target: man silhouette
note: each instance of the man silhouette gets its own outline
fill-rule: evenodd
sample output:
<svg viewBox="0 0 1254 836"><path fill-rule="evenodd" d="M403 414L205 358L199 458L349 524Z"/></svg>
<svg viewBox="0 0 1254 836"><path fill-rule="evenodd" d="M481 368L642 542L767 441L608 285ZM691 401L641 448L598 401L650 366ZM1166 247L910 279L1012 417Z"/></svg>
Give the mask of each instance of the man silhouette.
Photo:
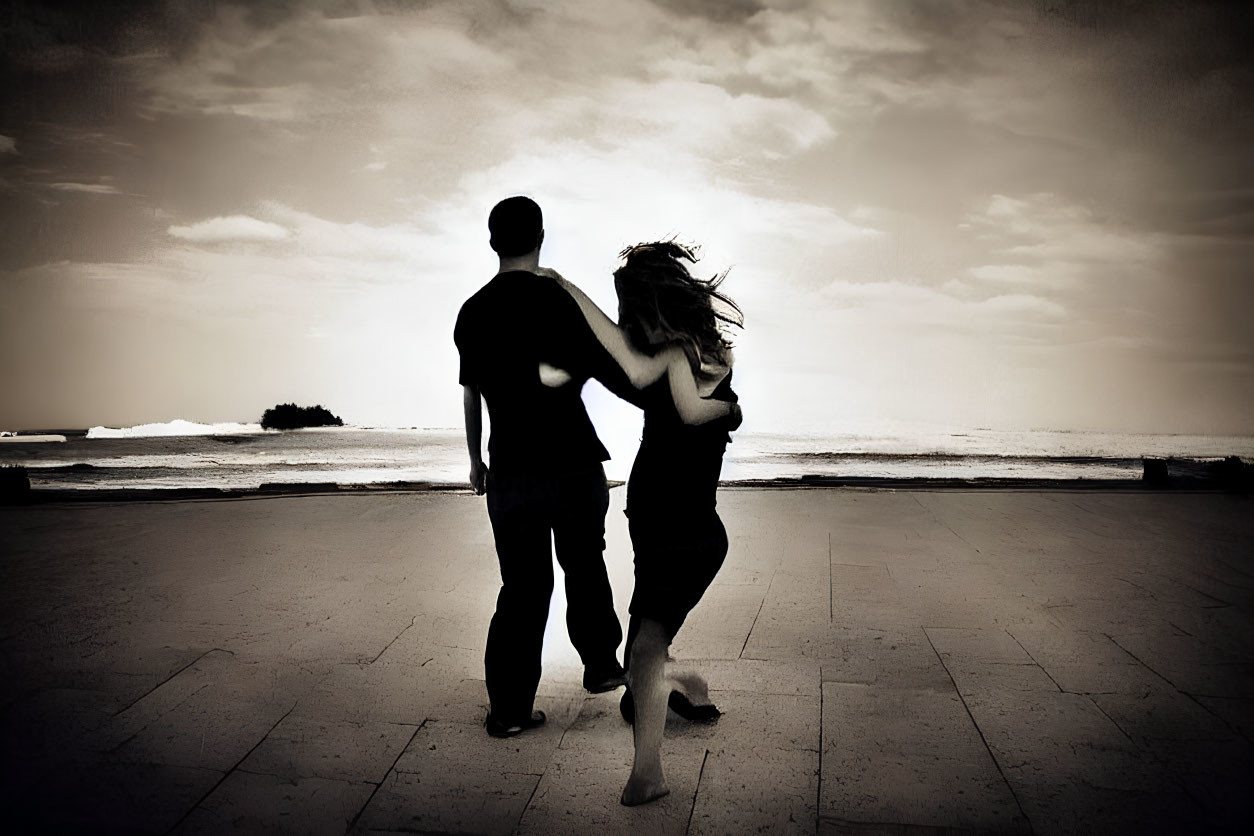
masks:
<svg viewBox="0 0 1254 836"><path fill-rule="evenodd" d="M544 234L541 208L529 198L516 195L499 202L489 214L490 244L499 257L499 273L461 307L453 336L459 349L471 485L477 494L485 494L503 581L487 638L484 673L491 707L484 725L490 735L506 738L543 723L546 716L533 705L541 671L541 652L553 582L551 540L565 577L568 634L584 665L583 687L596 694L624 684L624 672L616 657L622 635L603 558L608 489L602 463L610 457L595 432L580 396L583 383L593 375L622 397L634 392L622 371L597 340L574 298L538 265ZM486 400L490 417L489 470L482 458L482 402Z"/></svg>

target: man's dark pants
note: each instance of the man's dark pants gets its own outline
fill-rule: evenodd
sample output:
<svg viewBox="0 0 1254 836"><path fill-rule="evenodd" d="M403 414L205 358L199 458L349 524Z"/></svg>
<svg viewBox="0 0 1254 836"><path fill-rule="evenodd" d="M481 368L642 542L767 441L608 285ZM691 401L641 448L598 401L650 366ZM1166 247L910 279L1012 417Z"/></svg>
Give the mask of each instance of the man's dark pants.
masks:
<svg viewBox="0 0 1254 836"><path fill-rule="evenodd" d="M568 633L585 666L602 669L616 664L616 653L622 634L603 557L605 517L609 503L608 488L601 464L550 472L490 470L487 479L487 502L503 581L488 634L485 662L486 683L493 715L506 722L530 718L541 672L541 653L553 583L551 537L565 579Z"/></svg>

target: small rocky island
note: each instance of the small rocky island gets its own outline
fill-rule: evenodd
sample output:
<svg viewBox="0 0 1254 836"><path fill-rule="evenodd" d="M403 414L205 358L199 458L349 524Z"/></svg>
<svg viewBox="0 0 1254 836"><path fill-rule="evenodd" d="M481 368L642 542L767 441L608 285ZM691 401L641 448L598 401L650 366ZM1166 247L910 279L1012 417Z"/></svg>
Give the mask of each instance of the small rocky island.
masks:
<svg viewBox="0 0 1254 836"><path fill-rule="evenodd" d="M310 427L343 426L343 421L321 405L310 407L302 407L292 403L277 405L273 408L265 410L260 422L263 429L293 429Z"/></svg>

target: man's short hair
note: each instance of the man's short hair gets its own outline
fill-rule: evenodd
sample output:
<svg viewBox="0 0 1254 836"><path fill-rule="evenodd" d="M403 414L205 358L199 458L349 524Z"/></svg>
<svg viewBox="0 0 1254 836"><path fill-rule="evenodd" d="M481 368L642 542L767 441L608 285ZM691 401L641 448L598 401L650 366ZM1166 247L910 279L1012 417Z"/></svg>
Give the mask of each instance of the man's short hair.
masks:
<svg viewBox="0 0 1254 836"><path fill-rule="evenodd" d="M488 222L491 248L500 256L507 257L524 255L538 248L543 230L543 219L541 209L536 202L525 196L513 196L500 201L491 211Z"/></svg>

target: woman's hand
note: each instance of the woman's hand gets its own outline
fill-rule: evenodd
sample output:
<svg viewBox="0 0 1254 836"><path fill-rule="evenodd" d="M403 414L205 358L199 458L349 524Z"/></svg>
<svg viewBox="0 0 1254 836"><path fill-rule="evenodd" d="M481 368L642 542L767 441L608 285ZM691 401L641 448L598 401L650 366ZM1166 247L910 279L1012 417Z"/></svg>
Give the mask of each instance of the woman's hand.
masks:
<svg viewBox="0 0 1254 836"><path fill-rule="evenodd" d="M539 367L539 375L541 383L546 387L555 388L559 388L572 380L571 374L565 370L551 365L544 362L540 362Z"/></svg>

